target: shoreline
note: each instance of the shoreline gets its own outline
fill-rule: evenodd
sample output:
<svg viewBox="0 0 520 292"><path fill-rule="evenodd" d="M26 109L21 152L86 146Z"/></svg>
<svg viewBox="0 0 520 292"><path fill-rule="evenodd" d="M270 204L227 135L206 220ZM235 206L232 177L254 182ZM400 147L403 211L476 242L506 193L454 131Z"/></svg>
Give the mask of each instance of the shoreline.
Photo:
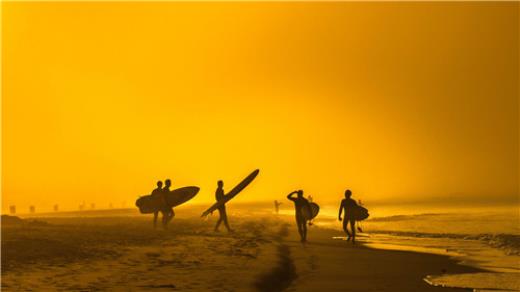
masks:
<svg viewBox="0 0 520 292"><path fill-rule="evenodd" d="M297 277L287 291L314 291L322 289L322 291L431 291L473 291L469 288L441 287L430 285L425 281L426 276L430 275L474 273L483 271L477 268L463 265L446 255L437 255L411 251L403 251L383 250L364 246L359 243L353 245L349 242L331 239L339 234L337 230L320 228L310 228L308 235L308 242L304 244L300 243L295 227L291 226L291 233L283 241L290 247L297 270Z"/></svg>
<svg viewBox="0 0 520 292"><path fill-rule="evenodd" d="M108 290L150 288L161 291L183 290L236 291L409 291L462 291L456 288L442 288L429 285L422 279L431 274L479 272L479 269L463 266L445 256L408 252L379 250L332 239L341 234L337 231L314 226L309 229L307 244L300 244L293 220L272 216L243 216L230 217L231 226L237 231L229 234L224 231L217 233L212 232L215 216L204 222L197 217L175 218L169 230L152 230L150 216L101 218L76 217L58 218L30 218L39 220L37 225L15 226L5 226L2 220L2 287L5 291L31 289L36 290L54 289L61 290L93 289Z"/></svg>

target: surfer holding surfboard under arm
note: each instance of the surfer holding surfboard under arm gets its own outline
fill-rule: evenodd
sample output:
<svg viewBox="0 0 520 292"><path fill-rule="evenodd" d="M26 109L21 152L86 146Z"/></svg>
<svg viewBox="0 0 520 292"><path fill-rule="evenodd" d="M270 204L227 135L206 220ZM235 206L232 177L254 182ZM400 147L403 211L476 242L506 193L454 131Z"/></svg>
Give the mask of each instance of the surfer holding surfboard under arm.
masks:
<svg viewBox="0 0 520 292"><path fill-rule="evenodd" d="M352 243L355 244L355 236L356 232L355 225L356 221L364 220L369 217L368 210L358 205L355 200L351 199L352 193L350 190L345 190L345 199L342 200L340 205L338 219L338 220L343 222L343 229L348 236L347 241L349 241L352 237ZM351 230L352 234L348 230L348 223L350 223ZM343 210L344 214L343 220L341 217Z"/></svg>
<svg viewBox="0 0 520 292"><path fill-rule="evenodd" d="M312 213L310 204L307 199L303 197L303 190L299 190L291 193L286 198L293 201L295 205L295 209L296 221L299 233L301 238L301 242L306 242L307 234L307 221L309 216L304 215ZM296 198L293 197L294 194L298 194Z"/></svg>
<svg viewBox="0 0 520 292"><path fill-rule="evenodd" d="M171 191L170 190L171 185L171 181L170 179L166 179L164 188L162 189L163 195L163 218L162 223L164 228L166 228L168 223L175 217L175 213L173 209L173 207L167 205L166 198Z"/></svg>

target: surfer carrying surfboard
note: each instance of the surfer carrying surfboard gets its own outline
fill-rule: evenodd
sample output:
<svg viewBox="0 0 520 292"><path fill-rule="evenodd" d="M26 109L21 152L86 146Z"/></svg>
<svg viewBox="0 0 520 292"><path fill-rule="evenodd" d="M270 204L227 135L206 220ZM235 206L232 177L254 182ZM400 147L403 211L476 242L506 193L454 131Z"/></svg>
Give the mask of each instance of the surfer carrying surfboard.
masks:
<svg viewBox="0 0 520 292"><path fill-rule="evenodd" d="M216 224L214 231L216 232L220 231L218 229L221 223L224 222L225 227L227 228L228 232L232 232L232 231L229 226L227 217L226 208L225 204L221 204L217 209L219 213L219 218ZM224 185L222 180L219 180L217 184L218 186L216 190L215 195L217 201L222 201L226 199L226 195L224 194L223 185Z"/></svg>
<svg viewBox="0 0 520 292"><path fill-rule="evenodd" d="M275 200L274 201L275 210L276 214L279 214L279 206L283 203L281 202L277 202L279 201Z"/></svg>
<svg viewBox="0 0 520 292"><path fill-rule="evenodd" d="M352 238L352 243L355 243L355 232L356 234L355 225L356 221L355 210L358 206L355 200L351 199L352 193L350 190L345 190L345 199L342 200L340 205L338 219L338 220L343 222L343 229L348 235L347 242ZM349 232L347 226L350 221L351 233ZM344 215L343 220L341 216L344 210Z"/></svg>
<svg viewBox="0 0 520 292"><path fill-rule="evenodd" d="M311 213L311 207L309 201L303 197L303 190L299 190L290 193L286 198L293 201L295 205L295 209L296 221L299 233L301 238L301 242L306 242L307 234L307 217L303 214L307 213ZM292 195L298 194L296 198Z"/></svg>
<svg viewBox="0 0 520 292"><path fill-rule="evenodd" d="M223 181L218 181L218 187L216 191L215 196L217 201L210 207L202 213L201 217L206 217L211 214L218 209L220 217L215 227L215 231L218 231L219 226L223 221L228 231L232 231L229 227L227 219L225 204L237 195L255 179L259 172L259 169L256 169L245 178L237 185L226 194L224 194L223 185Z"/></svg>
<svg viewBox="0 0 520 292"><path fill-rule="evenodd" d="M162 224L166 230L168 222L172 220L175 215L173 208L190 200L199 192L200 188L195 186L190 186L178 188L174 190L170 190L171 182L168 178L166 179L164 188L161 181L157 182L157 188L153 190L151 195L140 196L136 201L135 205L139 208L139 212L143 214L154 214L154 229L156 225L158 214L160 211L163 215Z"/></svg>
<svg viewBox="0 0 520 292"><path fill-rule="evenodd" d="M170 194L171 181L170 179L166 179L164 188L162 190L162 198L163 200L161 206L162 211L163 215L162 221L164 228L166 228L168 223L172 220L175 215L173 208L167 204L167 202L166 198L168 194Z"/></svg>
<svg viewBox="0 0 520 292"><path fill-rule="evenodd" d="M163 185L162 181L158 181L156 184L157 188L152 191L151 196L158 206L166 206L166 200L165 202L164 192L162 187ZM156 210L154 213L154 219L153 224L154 222L154 228L156 227L157 223L157 219L159 211L160 210ZM163 212L163 227L164 225L164 219L165 215Z"/></svg>

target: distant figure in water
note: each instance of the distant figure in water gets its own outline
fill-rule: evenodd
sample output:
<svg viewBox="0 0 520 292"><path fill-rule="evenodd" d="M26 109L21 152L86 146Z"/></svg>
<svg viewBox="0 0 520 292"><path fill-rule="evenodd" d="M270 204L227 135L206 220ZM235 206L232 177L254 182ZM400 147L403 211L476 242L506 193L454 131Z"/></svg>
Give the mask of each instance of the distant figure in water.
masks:
<svg viewBox="0 0 520 292"><path fill-rule="evenodd" d="M166 207L166 203L164 195L164 190L163 192L162 186L163 184L161 180L156 183L157 187L157 188L152 191L151 196L154 201L161 207L159 208L154 213L154 228L156 228L157 222L157 218L160 210L163 214L163 225L164 227L166 213L162 212Z"/></svg>
<svg viewBox="0 0 520 292"><path fill-rule="evenodd" d="M275 211L277 215L279 212L279 207L282 203L277 201L277 200L274 201Z"/></svg>
<svg viewBox="0 0 520 292"><path fill-rule="evenodd" d="M162 190L162 196L163 200L161 206L162 204L162 206L163 220L162 218L163 227L166 228L168 223L172 220L175 215L173 208L173 207L168 206L166 199L166 196L170 193L171 181L170 179L166 179L164 188Z"/></svg>
<svg viewBox="0 0 520 292"><path fill-rule="evenodd" d="M299 233L301 238L301 242L306 242L307 234L307 220L303 217L304 208L308 208L309 213L311 208L308 199L303 197L303 190L299 190L291 193L287 196L288 199L294 202L295 206L295 211L296 221ZM298 194L296 198L293 197L294 194Z"/></svg>
<svg viewBox="0 0 520 292"><path fill-rule="evenodd" d="M345 190L345 199L342 200L340 205L338 219L338 220L343 222L343 229L348 236L347 241L351 239L353 244L355 243L355 236L356 232L355 225L355 220L353 212L353 209L357 206L356 201L351 198L352 194L351 190ZM348 225L350 221L351 233L348 230ZM343 220L341 216L344 210L344 215Z"/></svg>
<svg viewBox="0 0 520 292"><path fill-rule="evenodd" d="M232 232L232 230L229 226L226 211L226 207L224 203L222 206L221 206L217 209L219 213L219 218L216 224L214 231L217 232L221 223L223 222L228 231L228 232ZM220 201L226 198L224 193L223 186L224 185L222 180L219 180L217 184L218 184L218 186L215 193L215 197L217 201Z"/></svg>

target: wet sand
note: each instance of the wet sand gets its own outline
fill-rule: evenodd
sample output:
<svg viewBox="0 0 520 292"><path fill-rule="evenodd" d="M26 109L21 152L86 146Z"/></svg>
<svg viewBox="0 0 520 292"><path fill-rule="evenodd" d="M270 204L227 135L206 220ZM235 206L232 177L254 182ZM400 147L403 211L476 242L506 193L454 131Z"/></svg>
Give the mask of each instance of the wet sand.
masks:
<svg viewBox="0 0 520 292"><path fill-rule="evenodd" d="M342 234L332 230L310 227L308 244L300 244L290 217L264 216L231 216L230 223L236 232L213 232L216 215L205 221L195 216L174 219L168 230L153 229L150 216L98 217L73 217L41 218L35 223L2 223L2 291L45 290L72 291L141 291L145 290L164 291L344 291L451 291L456 290L430 286L421 279L430 274L471 272L477 269L458 265L447 257L417 253L375 250L331 238Z"/></svg>

